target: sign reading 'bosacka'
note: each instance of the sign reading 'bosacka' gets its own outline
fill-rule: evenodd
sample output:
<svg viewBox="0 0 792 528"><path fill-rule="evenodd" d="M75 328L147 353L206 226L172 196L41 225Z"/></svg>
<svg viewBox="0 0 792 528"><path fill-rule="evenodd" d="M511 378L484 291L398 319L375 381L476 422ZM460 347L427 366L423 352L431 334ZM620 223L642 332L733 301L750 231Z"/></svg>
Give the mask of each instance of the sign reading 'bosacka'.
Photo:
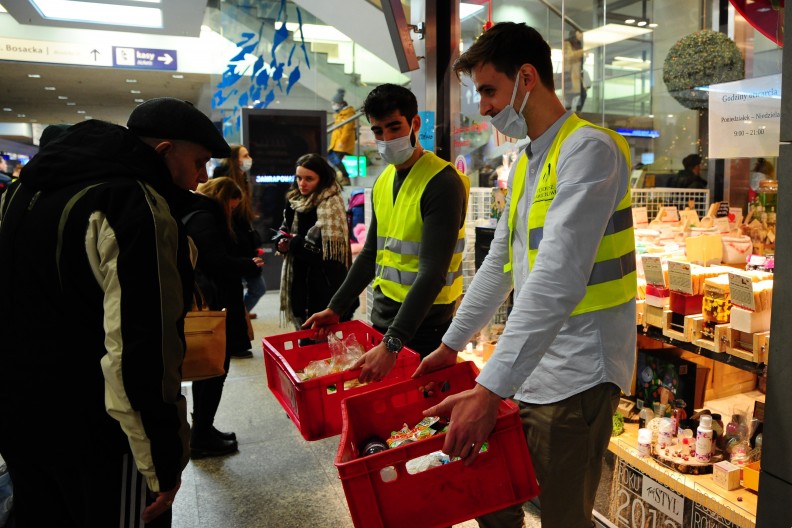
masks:
<svg viewBox="0 0 792 528"><path fill-rule="evenodd" d="M713 85L709 86L709 158L776 157L779 153L781 102L781 74Z"/></svg>

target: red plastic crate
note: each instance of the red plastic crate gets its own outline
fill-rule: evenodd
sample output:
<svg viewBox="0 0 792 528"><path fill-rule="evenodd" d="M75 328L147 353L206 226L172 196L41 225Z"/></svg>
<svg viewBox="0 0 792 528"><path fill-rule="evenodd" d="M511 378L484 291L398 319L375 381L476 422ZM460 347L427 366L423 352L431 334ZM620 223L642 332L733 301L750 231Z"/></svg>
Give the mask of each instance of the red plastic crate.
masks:
<svg viewBox="0 0 792 528"><path fill-rule="evenodd" d="M469 361L419 378L348 398L342 402L343 426L341 441L335 463L338 470L354 524L358 528L382 528L399 527L424 528L445 527L516 504L522 503L538 495L539 491L519 416L519 408L508 400L501 403L495 428L488 440L488 450L478 455L474 463L468 467L457 461L411 475L405 467L408 461L442 449L445 438L443 434L364 457L358 457L362 442L374 435L387 440L391 431L400 428L403 422L412 427L423 418L422 411L438 403L446 397L473 387L479 370ZM436 391L432 397L425 397L418 387L434 380L438 386L448 383L446 393Z"/></svg>
<svg viewBox="0 0 792 528"><path fill-rule="evenodd" d="M313 337L313 329L265 337L262 341L268 386L306 440L317 440L339 434L342 426L341 413L341 401L348 396L371 391L410 378L420 362L420 355L408 349L402 349L392 371L382 381L348 389L343 388L346 381L357 379L360 369L341 372L302 381L295 371L302 371L308 363L314 360L329 358L331 354L327 342L303 346L299 346L299 339ZM354 320L337 325L332 328L341 339L352 333L363 347L367 351L379 343L383 335L361 321Z"/></svg>

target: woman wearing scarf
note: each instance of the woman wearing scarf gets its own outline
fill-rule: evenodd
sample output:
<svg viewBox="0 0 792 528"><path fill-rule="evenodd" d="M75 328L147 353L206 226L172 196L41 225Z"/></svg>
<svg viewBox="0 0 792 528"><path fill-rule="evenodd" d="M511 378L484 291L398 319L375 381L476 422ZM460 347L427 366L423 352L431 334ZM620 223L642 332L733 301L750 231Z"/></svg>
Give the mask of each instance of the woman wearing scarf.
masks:
<svg viewBox="0 0 792 528"><path fill-rule="evenodd" d="M299 330L309 315L324 309L345 278L351 262L351 256L346 212L340 186L336 181L335 170L319 154L305 154L296 161L295 179L287 195L288 203L284 212L284 218L277 246L279 253L285 256L281 279L280 300L282 322L289 321ZM349 320L354 310L354 306L342 320Z"/></svg>

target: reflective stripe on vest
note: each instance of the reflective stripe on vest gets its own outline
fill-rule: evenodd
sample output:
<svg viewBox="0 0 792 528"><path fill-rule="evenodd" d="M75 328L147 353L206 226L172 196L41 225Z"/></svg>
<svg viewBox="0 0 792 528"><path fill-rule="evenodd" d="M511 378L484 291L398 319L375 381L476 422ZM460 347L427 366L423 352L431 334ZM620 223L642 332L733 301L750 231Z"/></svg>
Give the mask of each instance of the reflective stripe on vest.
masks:
<svg viewBox="0 0 792 528"><path fill-rule="evenodd" d="M635 297L637 285L634 239L630 192L628 188L608 222L599 246L593 267L589 276L585 296L572 312L571 316L621 305ZM528 258L529 270L533 268L543 236L543 229L548 211L556 194L557 173L556 169L561 145L575 131L584 126L590 126L610 135L624 156L628 167L630 163L629 147L625 139L614 131L593 125L573 114L565 121L549 149L545 163L542 168L530 208L528 222ZM526 181L527 156L523 153L516 165L513 184L513 197L508 222L510 234L509 241L509 261L504 267L504 272L513 271L513 250L512 245L519 201L524 193Z"/></svg>
<svg viewBox="0 0 792 528"><path fill-rule="evenodd" d="M395 202L393 198L393 188L396 172L394 165L389 165L375 182L373 194L373 206L377 221L376 276L372 286L379 288L386 297L402 303L418 275L423 223L420 207L421 198L429 181L447 166L455 167L428 151L419 158L402 184ZM444 285L433 304L451 304L461 295L463 286L462 261L465 242L465 229L463 225L458 232L458 238L445 280ZM466 194L469 194L469 178L457 171L465 187Z"/></svg>

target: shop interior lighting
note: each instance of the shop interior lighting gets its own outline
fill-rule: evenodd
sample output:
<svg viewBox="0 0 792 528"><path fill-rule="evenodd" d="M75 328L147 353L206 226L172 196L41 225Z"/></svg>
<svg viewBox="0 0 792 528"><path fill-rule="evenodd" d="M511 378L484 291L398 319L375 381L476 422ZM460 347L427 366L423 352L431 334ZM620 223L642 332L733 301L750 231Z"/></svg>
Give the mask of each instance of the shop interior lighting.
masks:
<svg viewBox="0 0 792 528"><path fill-rule="evenodd" d="M76 113L80 114L84 114L87 112L84 110L77 110Z"/></svg>
<svg viewBox="0 0 792 528"><path fill-rule="evenodd" d="M177 79L183 79L184 77L184 75L180 74L172 74L172 78Z"/></svg>
<svg viewBox="0 0 792 528"><path fill-rule="evenodd" d="M3 111L7 112L11 112L13 108L5 107L4 106Z"/></svg>
<svg viewBox="0 0 792 528"><path fill-rule="evenodd" d="M28 74L28 77L31 78L39 78L41 77L40 74Z"/></svg>
<svg viewBox="0 0 792 528"><path fill-rule="evenodd" d="M585 31L583 34L583 45L586 50L641 36L652 32L650 28L630 26L622 24L610 23L600 27Z"/></svg>
<svg viewBox="0 0 792 528"><path fill-rule="evenodd" d="M67 102L66 105L69 106L76 106L77 103L75 102Z"/></svg>
<svg viewBox="0 0 792 528"><path fill-rule="evenodd" d="M60 100L66 100L69 98L66 96L59 95L58 98Z"/></svg>
<svg viewBox="0 0 792 528"><path fill-rule="evenodd" d="M55 87L51 86L47 86L43 88L48 91L55 91L56 89Z"/></svg>
<svg viewBox="0 0 792 528"><path fill-rule="evenodd" d="M484 10L484 6L462 2L461 1L459 6L460 12L460 20L464 21L469 18Z"/></svg>
<svg viewBox="0 0 792 528"><path fill-rule="evenodd" d="M139 82L135 79L126 79L126 83L136 83Z"/></svg>
<svg viewBox="0 0 792 528"><path fill-rule="evenodd" d="M163 15L162 8L125 5L116 5L108 3L68 0L30 0L31 5L46 19L73 22L153 28L163 28ZM136 0L140 3L151 4L159 4L161 0Z"/></svg>

